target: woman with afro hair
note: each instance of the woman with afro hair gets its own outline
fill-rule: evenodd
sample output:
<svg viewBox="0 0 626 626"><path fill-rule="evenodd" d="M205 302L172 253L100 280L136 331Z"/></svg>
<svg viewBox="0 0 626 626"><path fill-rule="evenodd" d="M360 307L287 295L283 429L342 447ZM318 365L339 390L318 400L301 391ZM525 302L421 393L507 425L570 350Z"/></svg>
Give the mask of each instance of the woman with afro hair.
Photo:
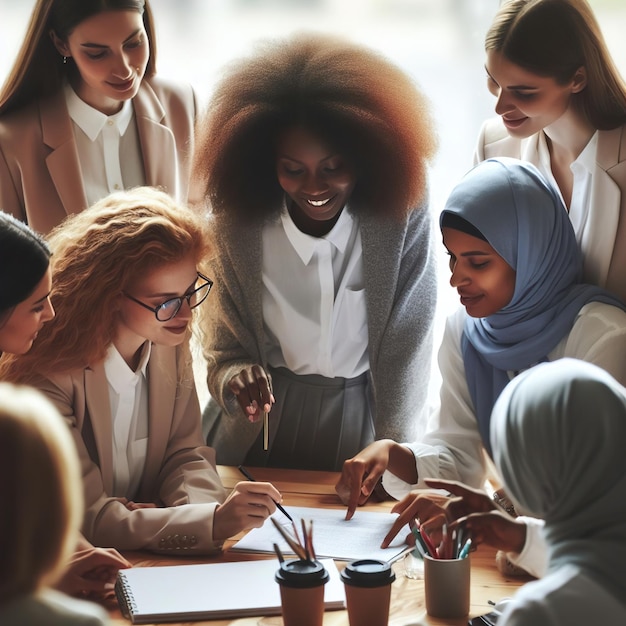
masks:
<svg viewBox="0 0 626 626"><path fill-rule="evenodd" d="M267 42L252 54L227 68L198 126L193 178L196 200L208 212L216 247L211 269L217 291L204 326L210 400L204 414L204 429L221 463L340 471L343 461L379 437L405 440L416 435L426 403L431 363L432 331L437 289L431 218L428 207L427 168L437 146L427 99L404 72L375 51L335 37L299 33L286 40Z"/></svg>

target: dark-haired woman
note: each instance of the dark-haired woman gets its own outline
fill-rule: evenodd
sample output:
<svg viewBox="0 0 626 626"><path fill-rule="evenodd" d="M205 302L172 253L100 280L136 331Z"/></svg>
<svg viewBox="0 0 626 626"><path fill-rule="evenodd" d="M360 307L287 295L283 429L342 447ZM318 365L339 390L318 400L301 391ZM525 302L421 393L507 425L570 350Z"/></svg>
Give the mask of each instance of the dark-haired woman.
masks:
<svg viewBox="0 0 626 626"><path fill-rule="evenodd" d="M80 212L113 191L144 185L160 187L178 200L186 202L196 107L194 93L190 87L162 79L156 75L156 44L153 19L148 0L38 0L33 10L27 33L14 65L0 93L0 206L41 233L47 233L69 214Z"/></svg>
<svg viewBox="0 0 626 626"><path fill-rule="evenodd" d="M271 42L230 68L218 86L198 129L194 176L210 210L218 253L213 264L217 295L207 325L208 386L213 399L204 415L209 441L217 450L218 462L334 470L366 444L380 437L404 438L416 434L426 402L430 368L436 285L431 220L427 204L427 165L434 155L436 142L426 100L406 74L374 51L339 39L315 35L296 35L288 40Z"/></svg>

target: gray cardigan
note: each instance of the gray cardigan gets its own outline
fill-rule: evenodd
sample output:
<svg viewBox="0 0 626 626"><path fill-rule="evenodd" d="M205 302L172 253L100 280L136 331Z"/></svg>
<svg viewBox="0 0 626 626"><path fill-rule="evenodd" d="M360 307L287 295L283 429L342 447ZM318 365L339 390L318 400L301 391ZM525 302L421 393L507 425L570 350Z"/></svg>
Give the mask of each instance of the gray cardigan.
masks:
<svg viewBox="0 0 626 626"><path fill-rule="evenodd" d="M415 440L426 404L431 367L433 324L436 303L437 281L431 215L426 205L413 211L402 221L383 216L364 215L360 217L369 341L370 381L373 394L376 439L391 438L397 441ZM220 455L241 455L242 460L260 432L261 423L249 423L226 383L243 368L256 363L266 367L265 335L262 312L262 224L242 226L226 216L211 217L216 252L212 262L211 277L215 282L204 346L208 364L208 385L211 395L225 411L221 418Z"/></svg>

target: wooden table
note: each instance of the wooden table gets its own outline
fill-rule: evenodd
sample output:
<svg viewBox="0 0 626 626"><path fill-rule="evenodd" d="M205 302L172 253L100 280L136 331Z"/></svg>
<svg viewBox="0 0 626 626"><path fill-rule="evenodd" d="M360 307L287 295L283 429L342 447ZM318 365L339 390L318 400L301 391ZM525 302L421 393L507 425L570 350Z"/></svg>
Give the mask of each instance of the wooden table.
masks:
<svg viewBox="0 0 626 626"><path fill-rule="evenodd" d="M314 506L332 508L343 508L333 488L339 478L337 473L290 470L251 468L251 472L257 480L272 482L282 494L284 506ZM507 579L495 569L495 551L481 546L477 551L471 554L472 580L470 615L477 615L488 612L492 606L488 603L514 594L515 590L528 579ZM393 565L397 577L392 587L389 626L442 625L464 625L468 620L441 620L428 617L424 610L424 581L409 579L404 576L402 560ZM224 553L213 557L172 557L143 552L124 553L135 566L150 566L250 560L262 558L276 558L271 555L257 555L228 551L240 535L227 542ZM216 626L282 626L283 622L280 616L207 621L183 622L191 626L211 625ZM221 465L218 469L225 487L231 488L243 478L236 468ZM348 626L347 611L326 611L324 618L324 626ZM122 617L118 608L110 612L112 624L128 626L130 622ZM366 505L367 510L389 511L393 502L378 502ZM338 562L339 570L345 564Z"/></svg>

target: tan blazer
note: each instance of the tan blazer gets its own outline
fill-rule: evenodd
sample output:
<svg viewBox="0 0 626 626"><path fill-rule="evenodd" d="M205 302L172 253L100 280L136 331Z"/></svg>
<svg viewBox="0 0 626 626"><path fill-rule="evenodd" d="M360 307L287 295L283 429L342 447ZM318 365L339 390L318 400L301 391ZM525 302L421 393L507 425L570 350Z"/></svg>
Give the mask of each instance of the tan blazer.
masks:
<svg viewBox="0 0 626 626"><path fill-rule="evenodd" d="M69 214L79 212L88 207L72 125L62 90L52 96L0 117L0 208L27 223L36 231L46 234ZM194 127L196 111L195 95L191 87L154 77L144 80L133 102L144 167L146 185L160 187L184 204L187 200L191 161L194 144Z"/></svg>
<svg viewBox="0 0 626 626"><path fill-rule="evenodd" d="M590 210L597 215L590 225L588 235L581 245L584 257L584 280L608 289L626 302L626 125L612 130L598 131L596 166L592 176ZM511 137L499 117L485 121L481 130L474 158L475 164L490 157L505 156L523 159L539 166L539 133L522 140Z"/></svg>
<svg viewBox="0 0 626 626"><path fill-rule="evenodd" d="M103 361L89 367L34 380L33 384L48 396L69 424L79 453L84 484L85 510L83 533L94 545L129 550L144 549L169 553L174 550L210 553L221 549L221 544L212 540L213 516L217 504L225 500L226 494L215 468L215 454L213 449L206 446L202 438L200 410L194 382L189 349L153 345L147 370L149 415L147 456L143 475L135 501L156 503L160 507L130 511L118 499L107 495L113 492L113 461L111 411Z"/></svg>

